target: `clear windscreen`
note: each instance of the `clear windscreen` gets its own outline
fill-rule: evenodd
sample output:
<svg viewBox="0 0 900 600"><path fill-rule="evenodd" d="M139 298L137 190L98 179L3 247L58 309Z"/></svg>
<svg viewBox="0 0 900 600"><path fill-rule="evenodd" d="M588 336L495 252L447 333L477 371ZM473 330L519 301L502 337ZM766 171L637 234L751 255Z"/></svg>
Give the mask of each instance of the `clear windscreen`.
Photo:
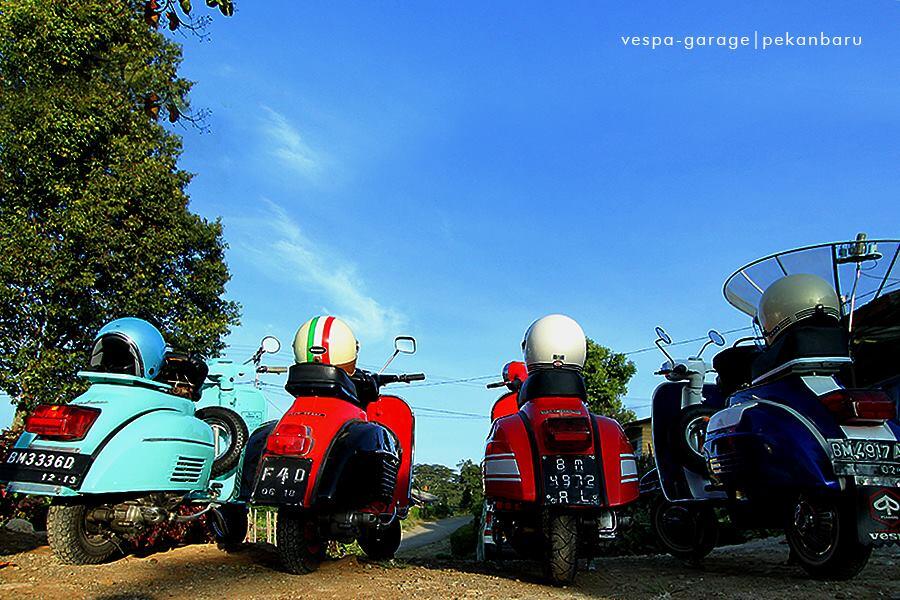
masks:
<svg viewBox="0 0 900 600"><path fill-rule="evenodd" d="M831 243L800 248L775 254L753 262L736 271L725 283L724 294L729 303L750 316L755 316L757 307L764 291L773 283L786 275L801 274L817 275L832 284L841 299L843 315L847 315L863 306L900 290L900 267L898 259L900 252L900 240L867 240Z"/></svg>

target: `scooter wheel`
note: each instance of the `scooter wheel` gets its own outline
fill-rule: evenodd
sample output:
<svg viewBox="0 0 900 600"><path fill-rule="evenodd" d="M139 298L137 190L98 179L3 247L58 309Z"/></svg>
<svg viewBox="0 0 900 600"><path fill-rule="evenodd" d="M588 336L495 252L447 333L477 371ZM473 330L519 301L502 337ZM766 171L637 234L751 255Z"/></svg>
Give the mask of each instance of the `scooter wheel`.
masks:
<svg viewBox="0 0 900 600"><path fill-rule="evenodd" d="M221 407L214 406L200 409L196 412L196 417L207 423L213 430L216 436L216 453L212 467L211 476L217 477L230 471L238 465L249 436L246 425L239 415L228 409Z"/></svg>
<svg viewBox="0 0 900 600"><path fill-rule="evenodd" d="M824 580L845 580L856 576L867 563L873 547L863 545L858 539L856 519L853 503L845 498L812 498L801 496L795 503L788 519L786 537L795 559L811 577Z"/></svg>
<svg viewBox="0 0 900 600"><path fill-rule="evenodd" d="M362 529L358 538L358 542L368 558L378 561L393 559L400 545L401 539L401 528L399 519L394 519L389 526L379 529L372 527L367 527Z"/></svg>
<svg viewBox="0 0 900 600"><path fill-rule="evenodd" d="M282 507L278 510L276 530L277 544L277 550L283 566L287 572L294 574L305 574L310 573L318 569L319 565L326 555L327 545L319 530L318 524L313 516L299 511Z"/></svg>
<svg viewBox="0 0 900 600"><path fill-rule="evenodd" d="M568 513L555 513L551 512L544 515L544 528L546 537L545 548L545 568L546 574L551 583L559 586L571 584L574 580L577 569L577 550L578 546L577 519L575 515Z"/></svg>
<svg viewBox="0 0 900 600"><path fill-rule="evenodd" d="M108 561L119 549L103 532L89 524L86 519L89 508L83 504L57 505L49 507L47 522L48 543L56 556L63 564L78 565L98 564Z"/></svg>
<svg viewBox="0 0 900 600"><path fill-rule="evenodd" d="M696 563L703 559L714 549L718 539L719 524L713 507L689 503L670 503L660 493L653 501L651 508L651 528L664 549L672 556L690 563Z"/></svg>

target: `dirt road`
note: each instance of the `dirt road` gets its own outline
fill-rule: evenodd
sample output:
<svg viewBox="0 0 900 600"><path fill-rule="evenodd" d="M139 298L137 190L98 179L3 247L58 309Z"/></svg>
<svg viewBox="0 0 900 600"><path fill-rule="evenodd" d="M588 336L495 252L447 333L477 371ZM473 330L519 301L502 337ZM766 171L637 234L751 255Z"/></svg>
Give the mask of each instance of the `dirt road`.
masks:
<svg viewBox="0 0 900 600"><path fill-rule="evenodd" d="M403 532L403 537L398 555L402 557L408 555L413 551L441 541L459 528L472 520L472 516L460 516L423 523Z"/></svg>
<svg viewBox="0 0 900 600"><path fill-rule="evenodd" d="M103 566L71 567L58 564L40 538L13 541L0 538L0 564L13 563L0 567L0 598L45 598L121 600L132 599L313 598L402 598L418 600L432 598L670 598L792 598L900 598L898 550L878 551L861 575L852 582L826 583L808 581L797 567L787 565L788 550L777 538L714 551L703 570L689 568L666 556L624 557L597 560L595 571L580 573L574 587L557 589L541 585L537 564L519 561L505 561L497 566L434 558L414 558L379 564L351 558L325 563L318 572L305 576L292 576L279 572L273 547L259 544L235 554L227 554L210 545L186 547L141 558L131 556ZM421 557L427 548L418 549Z"/></svg>

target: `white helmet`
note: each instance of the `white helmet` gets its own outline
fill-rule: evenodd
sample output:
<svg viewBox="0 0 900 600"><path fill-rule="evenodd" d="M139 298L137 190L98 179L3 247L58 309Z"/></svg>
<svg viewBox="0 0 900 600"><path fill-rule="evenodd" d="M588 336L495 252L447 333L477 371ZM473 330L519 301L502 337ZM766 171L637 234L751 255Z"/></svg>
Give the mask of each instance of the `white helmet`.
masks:
<svg viewBox="0 0 900 600"><path fill-rule="evenodd" d="M331 365L342 369L352 375L355 371L359 345L350 327L343 321L333 316L317 316L304 323L297 332L293 344L295 359L297 363L315 363Z"/></svg>
<svg viewBox="0 0 900 600"><path fill-rule="evenodd" d="M584 332L577 322L568 316L557 314L552 314L537 320L527 330L522 344L525 361L529 372L533 369L561 367L579 370L583 368L586 357L587 344Z"/></svg>
<svg viewBox="0 0 900 600"><path fill-rule="evenodd" d="M757 313L757 320L769 345L792 324L820 313L839 321L841 317L840 302L833 286L820 277L812 274L796 274L783 277L769 286L761 297Z"/></svg>

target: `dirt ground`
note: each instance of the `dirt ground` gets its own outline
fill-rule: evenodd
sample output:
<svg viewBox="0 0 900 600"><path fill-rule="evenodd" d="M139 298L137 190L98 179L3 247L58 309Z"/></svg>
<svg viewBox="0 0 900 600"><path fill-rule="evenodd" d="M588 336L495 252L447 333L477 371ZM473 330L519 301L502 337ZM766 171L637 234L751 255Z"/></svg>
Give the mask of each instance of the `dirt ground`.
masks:
<svg viewBox="0 0 900 600"><path fill-rule="evenodd" d="M142 557L127 557L106 565L86 567L66 567L56 562L42 537L1 531L0 536L0 598L87 598L107 600L145 599L300 598L402 598L409 600L444 598L708 598L900 598L899 568L900 553L895 549L877 551L864 571L852 582L824 583L807 580L799 568L786 564L788 551L782 540L774 539L718 549L708 558L703 569L690 568L667 556L622 557L596 560L592 571L580 572L574 587L557 589L540 584L537 564L515 560L485 565L445 558L446 540L418 550L413 557L381 564L350 557L325 563L318 572L301 577L280 573L273 547L260 543L234 554L226 554L212 545L190 546Z"/></svg>

